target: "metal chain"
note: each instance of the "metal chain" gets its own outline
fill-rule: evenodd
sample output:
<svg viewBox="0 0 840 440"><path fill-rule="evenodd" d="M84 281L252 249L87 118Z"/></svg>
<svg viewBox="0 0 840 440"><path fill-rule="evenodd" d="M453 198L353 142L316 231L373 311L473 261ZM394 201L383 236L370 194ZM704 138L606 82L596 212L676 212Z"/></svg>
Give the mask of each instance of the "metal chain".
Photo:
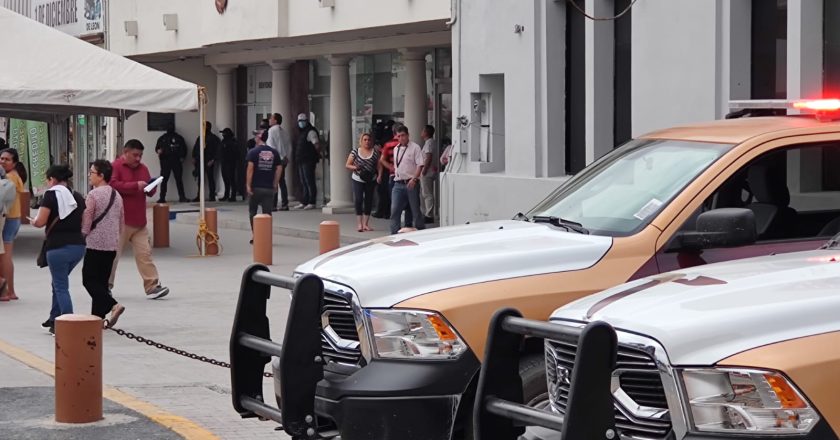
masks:
<svg viewBox="0 0 840 440"><path fill-rule="evenodd" d="M135 341L139 343L154 347L172 353L220 367L226 368L230 368L230 364L227 362L221 361L192 353L166 345L121 329L113 328L109 328L119 335ZM272 378L273 374L269 372L263 372L263 376L267 378Z"/></svg>

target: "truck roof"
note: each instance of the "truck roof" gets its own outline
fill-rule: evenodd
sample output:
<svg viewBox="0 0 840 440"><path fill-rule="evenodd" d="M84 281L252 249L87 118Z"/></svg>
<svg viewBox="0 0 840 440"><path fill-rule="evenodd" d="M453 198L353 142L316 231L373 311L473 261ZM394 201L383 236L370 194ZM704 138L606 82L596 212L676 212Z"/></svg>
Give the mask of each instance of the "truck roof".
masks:
<svg viewBox="0 0 840 440"><path fill-rule="evenodd" d="M812 115L803 115L801 116L766 116L712 121L673 127L645 134L640 138L657 139L674 139L692 141L731 144L739 144L753 137L773 133L781 137L788 134L783 132L789 131L793 134L819 133L840 131L840 121L819 121Z"/></svg>

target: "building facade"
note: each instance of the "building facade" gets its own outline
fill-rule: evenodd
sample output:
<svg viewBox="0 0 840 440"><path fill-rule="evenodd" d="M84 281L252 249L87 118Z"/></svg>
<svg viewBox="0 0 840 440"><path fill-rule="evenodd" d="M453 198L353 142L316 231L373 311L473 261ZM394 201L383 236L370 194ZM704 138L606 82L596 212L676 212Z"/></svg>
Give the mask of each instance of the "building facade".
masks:
<svg viewBox="0 0 840 440"><path fill-rule="evenodd" d="M125 0L109 3L109 50L207 88L209 100L207 115L215 133L231 127L240 142L246 142L254 128L273 111L284 116L282 127L296 137L296 114L306 113L320 134L325 157L318 166L319 205L327 212L345 212L352 206L350 176L343 164L362 132L382 133L382 127L390 120L406 123L416 141L424 124L434 124L442 133L451 130L452 65L451 61L450 0L274 0L173 2L161 0ZM153 147L161 132L149 123L149 115L140 112L125 120L125 139L138 138L150 149L145 160L154 175L159 164L153 157ZM186 139L190 150L198 134L198 114L175 114L176 130ZM185 177L189 197L196 193L196 183ZM294 172L286 175L291 188L297 187ZM193 164L188 160L183 174L189 177Z"/></svg>
<svg viewBox="0 0 840 440"><path fill-rule="evenodd" d="M456 0L455 23L452 29L454 141L452 165L442 178L441 203L442 222L450 224L509 217L526 211L574 173L627 140L653 130L674 125L723 118L729 111L728 100L743 99L838 97L840 85L840 3L830 0L720 0L699 2L688 0L540 0L524 2L490 2L474 0ZM789 185L795 192L799 171L788 173Z"/></svg>

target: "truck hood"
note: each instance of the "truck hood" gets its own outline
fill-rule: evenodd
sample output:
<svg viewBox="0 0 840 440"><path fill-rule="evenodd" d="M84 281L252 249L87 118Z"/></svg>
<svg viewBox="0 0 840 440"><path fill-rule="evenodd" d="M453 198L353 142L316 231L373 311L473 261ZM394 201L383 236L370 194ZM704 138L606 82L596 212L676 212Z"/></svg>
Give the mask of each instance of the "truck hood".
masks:
<svg viewBox="0 0 840 440"><path fill-rule="evenodd" d="M739 352L786 340L840 330L840 319L836 316L840 306L840 254L837 250L820 250L761 257L704 266L645 278L621 285L571 303L555 311L551 320L605 321L619 329L653 337L663 345L673 365L712 365Z"/></svg>
<svg viewBox="0 0 840 440"><path fill-rule="evenodd" d="M547 224L508 220L438 228L384 237L341 248L306 262L295 270L299 273L314 273L328 280L346 285L355 291L363 307L389 307L416 296L448 288L500 279L582 269L592 266L604 256L612 244L610 237L570 233Z"/></svg>

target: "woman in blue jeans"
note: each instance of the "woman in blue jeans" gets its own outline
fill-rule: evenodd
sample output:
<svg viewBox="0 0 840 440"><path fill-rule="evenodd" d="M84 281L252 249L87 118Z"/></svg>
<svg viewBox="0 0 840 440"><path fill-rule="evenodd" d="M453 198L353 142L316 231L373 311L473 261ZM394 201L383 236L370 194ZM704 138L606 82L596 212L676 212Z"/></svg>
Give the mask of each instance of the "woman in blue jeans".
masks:
<svg viewBox="0 0 840 440"><path fill-rule="evenodd" d="M46 260L52 277L52 307L48 319L41 325L54 335L54 321L60 315L74 313L69 289L69 275L85 255L85 239L82 233L82 220L85 207L85 199L79 194L70 190L68 184L74 174L67 165L54 165L49 168L46 174L48 189L45 193L36 218L30 220L31 224L36 228L46 227Z"/></svg>

